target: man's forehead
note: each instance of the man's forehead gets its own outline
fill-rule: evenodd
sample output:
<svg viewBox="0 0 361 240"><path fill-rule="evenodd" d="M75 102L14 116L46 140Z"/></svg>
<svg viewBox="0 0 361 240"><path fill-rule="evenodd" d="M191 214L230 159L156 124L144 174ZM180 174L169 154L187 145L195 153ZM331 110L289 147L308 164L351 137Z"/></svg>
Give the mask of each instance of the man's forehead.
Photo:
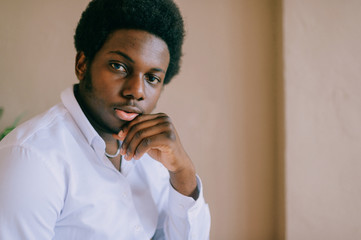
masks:
<svg viewBox="0 0 361 240"><path fill-rule="evenodd" d="M122 53L132 51L136 51L136 53L140 53L140 52L152 55L162 55L169 56L169 53L167 45L163 40L156 36L145 31L139 30L125 29L121 29L123 30L118 30L112 33L112 34L103 45L103 50L107 53L111 53L116 54L122 51Z"/></svg>

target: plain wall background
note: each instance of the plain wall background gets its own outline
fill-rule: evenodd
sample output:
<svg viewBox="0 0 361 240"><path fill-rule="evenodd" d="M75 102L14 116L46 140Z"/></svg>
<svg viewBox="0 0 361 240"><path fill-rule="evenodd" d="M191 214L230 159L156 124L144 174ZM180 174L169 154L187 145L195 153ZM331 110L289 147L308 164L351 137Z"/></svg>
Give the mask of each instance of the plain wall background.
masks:
<svg viewBox="0 0 361 240"><path fill-rule="evenodd" d="M349 0L345 1L337 0L309 0L299 1L285 0L284 5L284 60L286 144L285 160L286 170L286 206L287 239L294 240L317 240L321 239L334 240L350 240L361 239L361 112L361 13L361 0Z"/></svg>
<svg viewBox="0 0 361 240"><path fill-rule="evenodd" d="M205 195L210 205L212 218L212 239L236 240L241 239L270 239L275 235L276 213L275 175L276 93L276 77L274 57L276 53L275 18L275 6L273 1L263 1L205 0L201 1L179 0L180 7L183 11L188 32L185 43L183 67L181 75L166 87L158 109L170 113L174 118L184 143L194 161L204 183Z"/></svg>

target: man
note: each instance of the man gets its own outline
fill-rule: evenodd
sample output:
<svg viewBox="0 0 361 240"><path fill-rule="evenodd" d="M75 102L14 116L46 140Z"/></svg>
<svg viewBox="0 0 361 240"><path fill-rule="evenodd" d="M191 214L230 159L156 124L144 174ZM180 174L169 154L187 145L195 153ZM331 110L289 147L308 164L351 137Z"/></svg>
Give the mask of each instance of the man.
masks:
<svg viewBox="0 0 361 240"><path fill-rule="evenodd" d="M182 18L176 5L170 0L93 0L83 13L76 30L75 37L76 56L75 73L80 83L64 91L61 96L62 102L43 114L21 125L0 142L0 239L70 239L205 239L209 239L210 218L208 206L204 201L200 179L196 175L192 162L183 148L173 124L165 113L152 114L163 88L179 70L182 44L184 34Z"/></svg>

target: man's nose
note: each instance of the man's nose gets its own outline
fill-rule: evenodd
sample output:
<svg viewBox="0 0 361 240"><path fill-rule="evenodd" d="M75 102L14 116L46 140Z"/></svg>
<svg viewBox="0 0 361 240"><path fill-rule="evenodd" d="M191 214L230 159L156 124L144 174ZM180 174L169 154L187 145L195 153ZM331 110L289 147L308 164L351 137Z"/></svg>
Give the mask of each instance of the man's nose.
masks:
<svg viewBox="0 0 361 240"><path fill-rule="evenodd" d="M122 91L121 93L123 97L130 99L134 99L140 101L140 100L144 100L145 94L144 89L145 91L144 78L142 74L135 75L135 74L126 79L122 87Z"/></svg>

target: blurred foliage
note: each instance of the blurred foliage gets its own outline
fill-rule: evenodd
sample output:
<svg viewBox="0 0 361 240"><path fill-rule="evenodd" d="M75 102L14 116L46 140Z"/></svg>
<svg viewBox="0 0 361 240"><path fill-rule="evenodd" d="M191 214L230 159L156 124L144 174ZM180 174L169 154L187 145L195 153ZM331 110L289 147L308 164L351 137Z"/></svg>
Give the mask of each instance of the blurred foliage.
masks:
<svg viewBox="0 0 361 240"><path fill-rule="evenodd" d="M7 127L2 131L0 133L0 141L9 133L17 126L21 119L21 116L18 116L15 120L11 126ZM4 109L2 108L0 108L0 120L2 116L3 115Z"/></svg>

